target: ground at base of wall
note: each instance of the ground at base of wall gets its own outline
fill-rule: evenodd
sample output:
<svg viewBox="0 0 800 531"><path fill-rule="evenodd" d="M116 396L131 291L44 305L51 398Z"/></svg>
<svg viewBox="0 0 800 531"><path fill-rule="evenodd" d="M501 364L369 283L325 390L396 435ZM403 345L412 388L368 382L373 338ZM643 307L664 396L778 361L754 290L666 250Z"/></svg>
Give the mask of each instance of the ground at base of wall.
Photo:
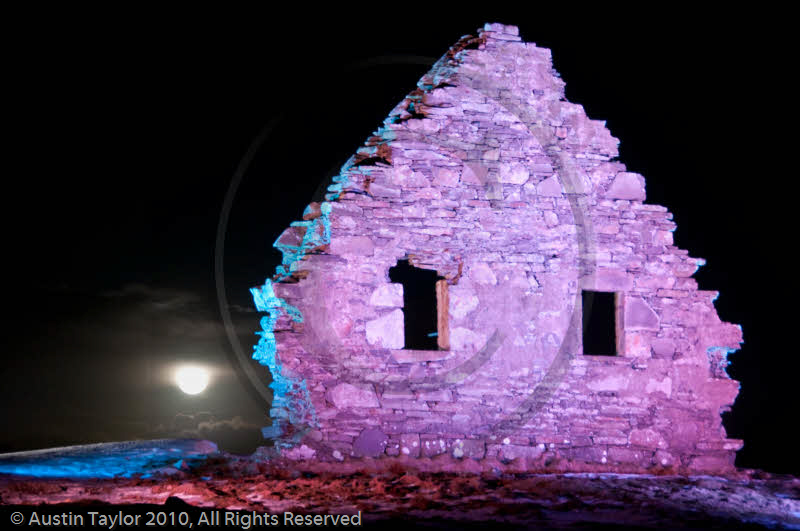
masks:
<svg viewBox="0 0 800 531"><path fill-rule="evenodd" d="M152 507L187 512L195 519L210 508L276 514L282 526L285 513L302 514L362 514L362 527L394 522L446 529L477 529L505 523L514 528L559 529L676 529L680 528L747 529L777 528L800 529L800 478L742 470L732 477L591 473L533 474L498 469L480 472L436 472L428 469L435 460L381 459L350 460L336 464L263 459L229 456L220 453L208 458L207 463L148 478L86 479L41 479L0 475L0 513L18 510L26 515L43 503L60 513L73 507L84 511L95 505Z"/></svg>

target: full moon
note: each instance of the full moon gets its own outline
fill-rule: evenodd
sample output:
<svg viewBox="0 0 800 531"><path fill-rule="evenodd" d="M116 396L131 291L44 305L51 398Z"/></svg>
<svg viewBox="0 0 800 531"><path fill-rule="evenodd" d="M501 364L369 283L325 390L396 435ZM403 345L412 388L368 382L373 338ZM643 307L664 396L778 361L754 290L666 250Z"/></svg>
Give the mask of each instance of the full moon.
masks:
<svg viewBox="0 0 800 531"><path fill-rule="evenodd" d="M175 375L175 381L179 388L185 393L191 395L196 395L203 391L207 386L209 382L209 373L205 369L198 367L192 367L189 366L178 369Z"/></svg>

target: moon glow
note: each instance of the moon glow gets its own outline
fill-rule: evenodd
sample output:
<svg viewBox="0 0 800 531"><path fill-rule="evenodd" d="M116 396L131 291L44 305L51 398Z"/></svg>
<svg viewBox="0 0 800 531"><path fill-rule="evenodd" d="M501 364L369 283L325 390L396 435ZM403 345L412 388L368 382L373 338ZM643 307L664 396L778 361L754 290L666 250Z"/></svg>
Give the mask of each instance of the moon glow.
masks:
<svg viewBox="0 0 800 531"><path fill-rule="evenodd" d="M184 393L191 395L195 395L200 393L205 390L209 382L209 372L202 368L190 366L186 366L178 369L175 374L175 382Z"/></svg>

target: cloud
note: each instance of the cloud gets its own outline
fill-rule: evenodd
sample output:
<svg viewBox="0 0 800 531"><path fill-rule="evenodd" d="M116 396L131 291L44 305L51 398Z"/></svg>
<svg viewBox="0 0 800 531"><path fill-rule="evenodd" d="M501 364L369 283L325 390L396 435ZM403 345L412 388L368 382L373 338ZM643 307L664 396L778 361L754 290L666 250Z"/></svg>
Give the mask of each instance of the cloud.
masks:
<svg viewBox="0 0 800 531"><path fill-rule="evenodd" d="M205 421L198 423L197 429L200 433L217 431L223 429L241 430L260 429L260 426L246 421L240 416L236 416L229 419Z"/></svg>
<svg viewBox="0 0 800 531"><path fill-rule="evenodd" d="M261 433L262 425L249 422L238 415L230 418L220 418L209 412L201 412L193 414L178 413L171 420L169 426L161 425L152 430L152 436L158 438L185 438L209 440L215 442L221 450L237 453L248 454L264 443Z"/></svg>
<svg viewBox="0 0 800 531"><path fill-rule="evenodd" d="M154 287L138 283L128 284L117 290L112 290L101 293L103 297L118 299L126 299L132 301L136 301L148 305L155 310L164 311L183 309L189 308L203 301L196 293L187 290L183 290L172 288Z"/></svg>
<svg viewBox="0 0 800 531"><path fill-rule="evenodd" d="M229 304L228 306L229 310L233 313L258 313L255 307L250 307L244 306L237 304Z"/></svg>
<svg viewBox="0 0 800 531"><path fill-rule="evenodd" d="M220 419L211 412L199 412L197 413L179 413L174 416L168 426L161 424L155 427L153 431L159 434L168 434L172 436L208 438L209 434L224 430L260 430L261 426L252 422L247 421L238 415L228 418Z"/></svg>

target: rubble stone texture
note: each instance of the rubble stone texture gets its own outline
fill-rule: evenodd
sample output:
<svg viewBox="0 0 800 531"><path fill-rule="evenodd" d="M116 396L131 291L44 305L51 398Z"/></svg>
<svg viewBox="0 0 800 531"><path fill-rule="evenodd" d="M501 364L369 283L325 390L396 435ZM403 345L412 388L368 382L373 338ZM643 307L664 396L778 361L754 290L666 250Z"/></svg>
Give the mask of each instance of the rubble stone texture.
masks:
<svg viewBox="0 0 800 531"><path fill-rule="evenodd" d="M463 36L428 72L335 177L324 202L315 203L274 242L285 258L272 279L252 290L257 308L267 313L255 355L273 374L273 425L263 431L286 451L321 460L383 455L519 460L532 467L555 460L585 466L649 470L656 468L723 473L731 471L742 441L727 439L720 416L735 401L739 385L726 374L727 356L742 343L741 327L720 321L713 305L717 292L700 290L692 276L704 262L673 246L671 214L662 206L645 204L645 180L616 160L619 144L602 122L589 119L581 106L564 99L564 83L553 69L550 51L521 41L516 27L489 23L474 36ZM405 349L403 284L391 282L388 272L402 260L443 277L436 286L438 350ZM614 292L616 352L584 352L582 290Z"/></svg>

